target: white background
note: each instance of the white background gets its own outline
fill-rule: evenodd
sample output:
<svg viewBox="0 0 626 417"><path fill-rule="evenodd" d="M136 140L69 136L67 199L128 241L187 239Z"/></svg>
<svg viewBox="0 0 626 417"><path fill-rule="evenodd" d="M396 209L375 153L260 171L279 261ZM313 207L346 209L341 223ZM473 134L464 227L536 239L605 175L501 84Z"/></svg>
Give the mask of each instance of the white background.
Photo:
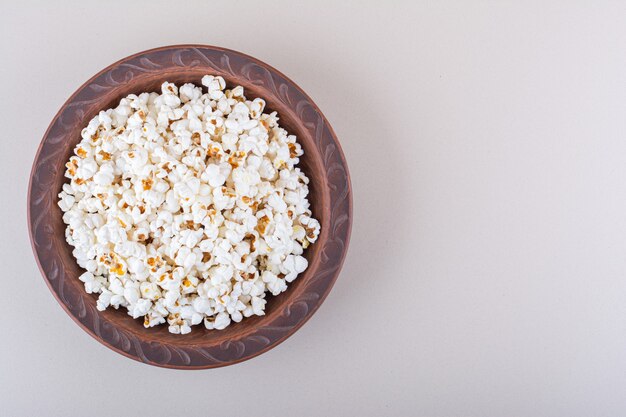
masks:
<svg viewBox="0 0 626 417"><path fill-rule="evenodd" d="M2 1L0 12L0 125L2 129L0 160L0 414L9 416L220 415L259 416L626 416L626 47L626 4L622 1L545 1L283 2L257 1L110 1L44 2ZM308 323L284 344L253 360L228 368L190 372L160 369L129 360L94 341L63 312L43 282L31 252L26 225L26 189L33 156L46 127L66 98L93 74L122 57L148 48L177 43L209 43L246 52L280 69L310 94L331 122L343 146L352 175L354 210L352 241L344 269L327 301Z"/></svg>

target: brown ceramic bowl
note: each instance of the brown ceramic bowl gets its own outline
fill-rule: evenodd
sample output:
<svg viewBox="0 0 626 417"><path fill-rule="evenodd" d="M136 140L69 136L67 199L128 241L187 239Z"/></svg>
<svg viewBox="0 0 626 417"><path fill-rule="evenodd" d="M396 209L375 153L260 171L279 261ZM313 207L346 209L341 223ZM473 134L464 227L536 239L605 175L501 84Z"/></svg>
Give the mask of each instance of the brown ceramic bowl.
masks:
<svg viewBox="0 0 626 417"><path fill-rule="evenodd" d="M281 73L263 62L238 52L217 47L197 45L179 45L159 48L139 53L117 62L98 73L79 88L60 109L45 134L34 160L28 192L28 223L33 250L43 276L52 293L72 319L94 338L110 348L128 357L151 365L183 369L195 369L225 366L246 360L265 352L283 341L303 325L319 307L330 291L340 271L347 249L351 226L351 189L347 165L338 141L329 123L315 104L296 84ZM65 242L62 215L56 201L64 181L64 165L79 141L82 128L101 110L113 107L123 97L132 93L159 91L162 81L198 83L204 74L222 75L229 85L243 85L248 97L263 97L267 103L267 109L278 111L281 126L297 136L305 152L300 165L310 179L310 200L314 216L321 222L321 233L318 241L305 251L310 267L283 293L268 300L265 316L248 318L221 331L207 330L202 326L195 326L189 335L171 335L165 325L145 330L141 321L132 319L124 309L99 312L96 308L96 296L87 294L78 278L82 272L72 256L71 247Z"/></svg>

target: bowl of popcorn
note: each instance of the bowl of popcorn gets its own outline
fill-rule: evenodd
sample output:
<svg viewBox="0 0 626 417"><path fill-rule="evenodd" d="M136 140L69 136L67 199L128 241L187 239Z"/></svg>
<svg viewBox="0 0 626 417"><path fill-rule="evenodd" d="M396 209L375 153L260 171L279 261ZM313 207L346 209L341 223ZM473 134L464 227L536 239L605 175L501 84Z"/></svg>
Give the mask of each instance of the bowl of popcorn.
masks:
<svg viewBox="0 0 626 417"><path fill-rule="evenodd" d="M289 337L311 317L332 289L346 254L351 228L352 197L347 165L334 131L317 106L295 83L267 64L239 52L211 46L183 45L148 50L118 61L88 80L66 101L52 121L35 156L28 192L28 222L33 251L43 276L53 295L72 319L99 342L128 357L152 365L182 369L212 368L237 363L265 352Z"/></svg>

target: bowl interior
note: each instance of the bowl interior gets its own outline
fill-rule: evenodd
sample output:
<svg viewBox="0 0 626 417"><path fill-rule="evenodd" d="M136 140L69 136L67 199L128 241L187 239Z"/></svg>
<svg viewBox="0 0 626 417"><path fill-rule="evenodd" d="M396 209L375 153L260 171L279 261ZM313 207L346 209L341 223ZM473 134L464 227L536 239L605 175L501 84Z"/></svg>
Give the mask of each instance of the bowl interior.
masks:
<svg viewBox="0 0 626 417"><path fill-rule="evenodd" d="M144 92L160 91L161 84L166 81L172 82L178 85L189 82L200 86L201 77L207 74L222 75L226 81L229 88L239 85L243 85L247 99L261 97L267 102L266 111L278 111L280 125L290 133L296 135L305 152L298 165L310 179L309 188L309 200L313 214L321 223L321 233L317 242L306 249L304 255L309 263L309 268L290 284L287 291L275 297L269 295L265 316L245 318L241 323L233 323L223 331L210 331L205 329L203 325L194 326L191 333L184 335L174 335L169 333L165 324L145 330L140 319L134 319L126 314L126 309L115 310L111 308L99 313L110 326L120 327L146 341L157 341L176 346L194 344L222 344L239 337L257 327L267 325L275 315L289 314L288 300L301 294L302 287L314 276L322 251L323 243L326 238L330 213L328 187L324 166L323 156L319 152L309 129L294 110L277 97L278 91L273 91L246 78L239 78L231 74L205 68L186 68L182 70L167 70L140 74L133 77L132 81L119 83L115 88L106 90L82 106L83 110L75 121L62 143L64 150L55 163L56 167L52 184L55 199L66 179L63 175L64 171L64 164L72 154L73 149L80 140L80 132L98 112L116 106L120 99L132 93L138 94ZM85 294L82 284L77 278L82 272L72 256L72 247L64 241L65 226L60 209L56 205L50 209L51 222L54 234L62 241L58 248L62 263L71 279L66 280L66 284L74 295L82 298L81 302L95 307L97 295Z"/></svg>

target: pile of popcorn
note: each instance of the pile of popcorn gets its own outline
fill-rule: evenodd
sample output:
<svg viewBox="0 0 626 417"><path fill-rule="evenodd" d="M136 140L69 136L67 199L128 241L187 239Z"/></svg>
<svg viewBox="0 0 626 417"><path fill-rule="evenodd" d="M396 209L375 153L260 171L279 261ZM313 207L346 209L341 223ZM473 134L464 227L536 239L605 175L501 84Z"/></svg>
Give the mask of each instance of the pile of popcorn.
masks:
<svg viewBox="0 0 626 417"><path fill-rule="evenodd" d="M264 113L265 101L260 98L248 101L241 86L226 90L224 78L207 75L201 79L208 92L193 84L176 85L166 82L161 85L161 93L145 93L124 97L116 108L102 111L90 121L66 166L65 176L71 181L63 185L58 201L66 225L66 238L79 265L87 271L79 277L88 293L99 293L97 309L124 307L133 318L143 317L145 328L167 322L171 333L189 333L193 325L204 323L207 329L222 329L249 316L264 314L267 292L277 296L309 265L302 252L319 237L320 225L309 210L307 178L297 165L303 152L295 137L279 126L276 112Z"/></svg>

